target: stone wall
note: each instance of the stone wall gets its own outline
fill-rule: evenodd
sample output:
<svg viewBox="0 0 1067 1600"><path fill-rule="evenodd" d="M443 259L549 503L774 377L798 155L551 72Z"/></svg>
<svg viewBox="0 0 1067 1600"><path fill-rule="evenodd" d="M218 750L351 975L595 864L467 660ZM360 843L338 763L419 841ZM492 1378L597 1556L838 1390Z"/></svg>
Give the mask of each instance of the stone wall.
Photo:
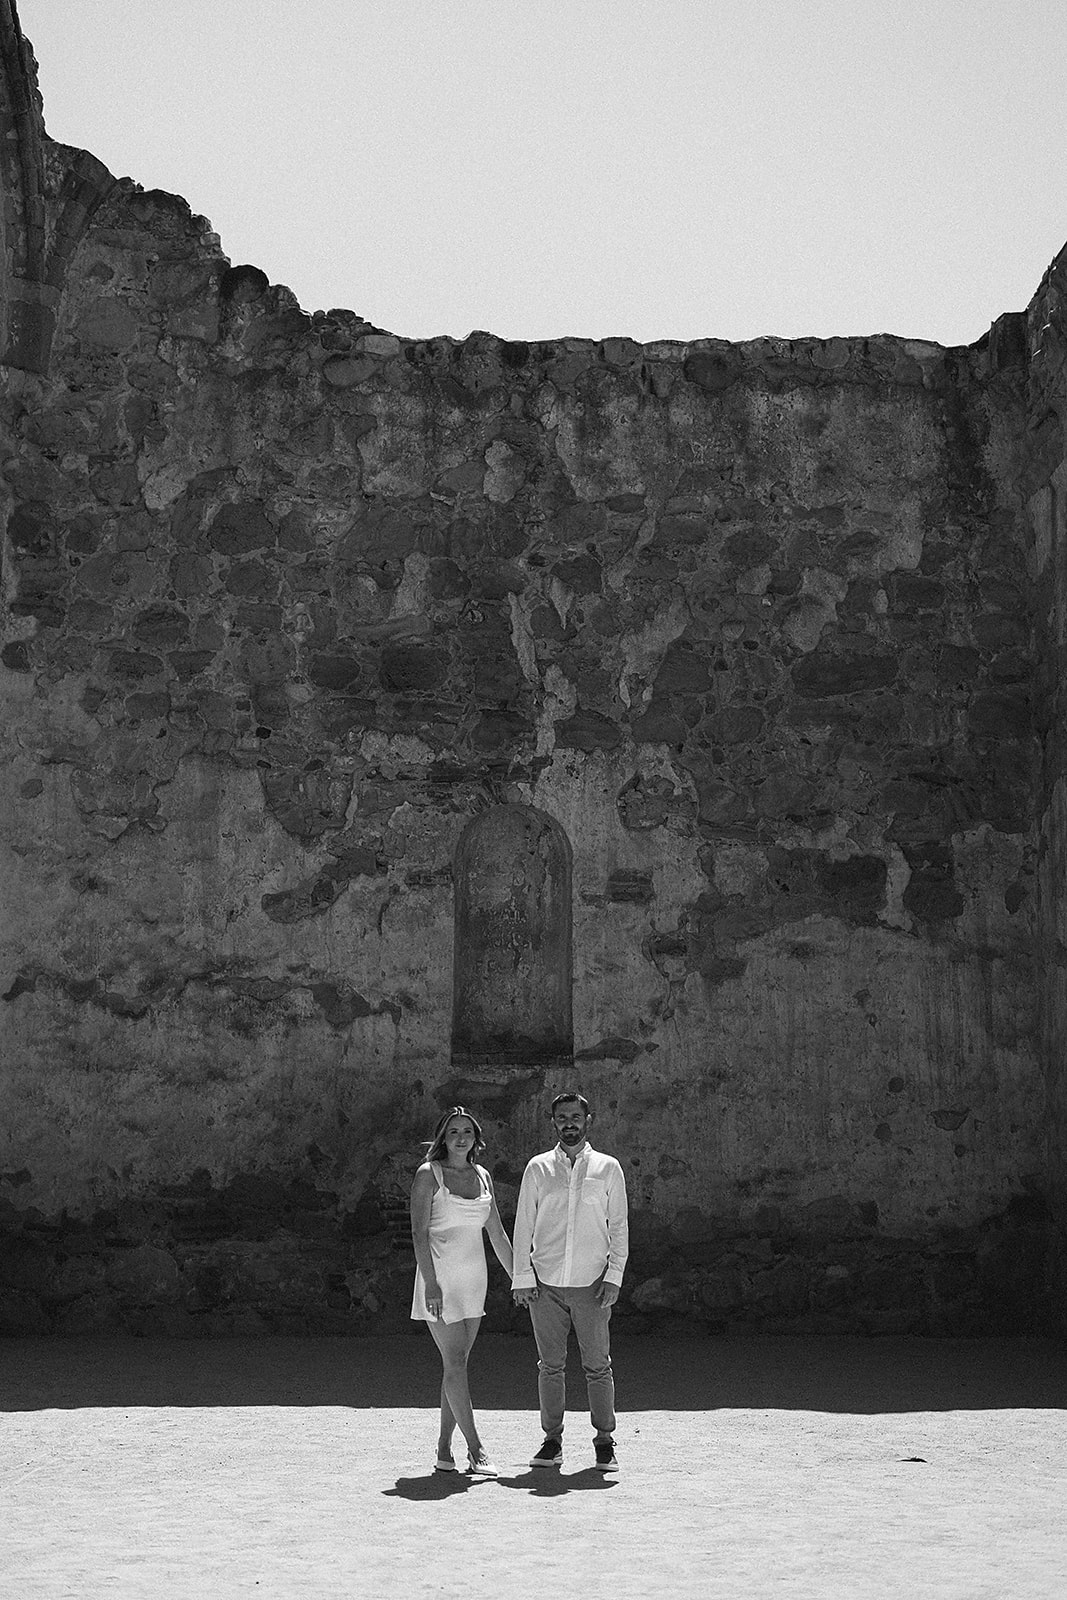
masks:
<svg viewBox="0 0 1067 1600"><path fill-rule="evenodd" d="M971 350L891 338L673 343L404 340L345 310L309 315L257 268L230 265L209 225L178 198L98 175L59 268L51 336L7 368L4 421L3 861L0 1319L10 1329L345 1331L405 1325L412 1262L404 1242L405 1188L439 1110L461 1099L483 1118L505 1213L555 1087L578 1080L598 1108L598 1138L628 1169L635 1248L619 1315L635 1326L1019 1332L1045 1326L1049 1184L1034 938L1038 747L1031 730L1028 371L1024 318L1005 317ZM44 139L38 177L48 219L88 159ZM491 1319L513 1318L498 1281Z"/></svg>
<svg viewBox="0 0 1067 1600"><path fill-rule="evenodd" d="M1063 680L1067 663L1067 463L1064 458L1067 411L1067 252L1062 252L1047 274L1028 312L1029 367L1027 492L1032 534L1029 566L1034 585L1038 671L1035 722L1042 749L1040 821L1038 949L1041 963L1042 1031L1047 1083L1047 1186L1052 1214L1049 1274L1050 1298L1060 1330L1067 1331L1067 1107L1067 1074L1063 1065L1067 1048L1067 894L1067 702Z"/></svg>

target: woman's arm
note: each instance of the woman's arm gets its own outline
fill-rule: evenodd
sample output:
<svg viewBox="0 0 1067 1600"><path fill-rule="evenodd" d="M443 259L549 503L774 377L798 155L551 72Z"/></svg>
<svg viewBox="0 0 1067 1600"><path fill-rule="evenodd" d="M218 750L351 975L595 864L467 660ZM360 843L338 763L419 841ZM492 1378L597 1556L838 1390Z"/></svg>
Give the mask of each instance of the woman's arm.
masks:
<svg viewBox="0 0 1067 1600"><path fill-rule="evenodd" d="M412 1186L410 1204L411 1232L417 1264L424 1280L426 1308L434 1317L440 1314L442 1295L435 1271L429 1238L430 1215L435 1181L430 1165L426 1163L421 1166L416 1173Z"/></svg>
<svg viewBox="0 0 1067 1600"><path fill-rule="evenodd" d="M513 1257L512 1246L499 1214L491 1176L486 1172L491 1199L491 1210L486 1222L486 1229L495 1252L510 1280L513 1270Z"/></svg>

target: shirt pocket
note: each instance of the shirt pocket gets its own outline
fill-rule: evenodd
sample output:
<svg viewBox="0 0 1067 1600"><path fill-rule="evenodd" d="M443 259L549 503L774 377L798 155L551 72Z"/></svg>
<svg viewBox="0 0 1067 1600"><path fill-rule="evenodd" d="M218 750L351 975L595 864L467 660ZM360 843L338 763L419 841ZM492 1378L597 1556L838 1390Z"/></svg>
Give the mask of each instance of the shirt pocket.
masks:
<svg viewBox="0 0 1067 1600"><path fill-rule="evenodd" d="M605 1181L600 1179L587 1178L583 1184L581 1194L582 1203L606 1208L607 1190L607 1185Z"/></svg>

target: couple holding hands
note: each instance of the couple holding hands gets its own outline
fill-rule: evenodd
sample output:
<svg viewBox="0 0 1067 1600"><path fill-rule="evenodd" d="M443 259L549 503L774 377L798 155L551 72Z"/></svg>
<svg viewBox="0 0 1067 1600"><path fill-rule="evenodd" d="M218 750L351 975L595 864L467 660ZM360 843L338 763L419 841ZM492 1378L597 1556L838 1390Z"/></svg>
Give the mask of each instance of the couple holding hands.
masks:
<svg viewBox="0 0 1067 1600"><path fill-rule="evenodd" d="M484 1311L487 1277L483 1229L511 1280L515 1304L529 1307L538 1353L538 1385L543 1441L529 1465L557 1469L562 1464L567 1342L572 1326L578 1339L594 1431L595 1466L606 1473L616 1471L614 1393L609 1340L610 1309L617 1299L628 1252L627 1199L619 1161L592 1148L587 1138L593 1115L583 1094L566 1090L554 1098L549 1111L558 1143L528 1162L519 1191L513 1246L500 1219L490 1175L477 1161L485 1146L478 1121L464 1107L454 1107L440 1120L411 1192L411 1223L417 1266L411 1317L427 1323L442 1357L441 1417L436 1471L456 1471L451 1442L457 1424L467 1444L469 1474L482 1478L498 1476L478 1434L468 1387L467 1363Z"/></svg>

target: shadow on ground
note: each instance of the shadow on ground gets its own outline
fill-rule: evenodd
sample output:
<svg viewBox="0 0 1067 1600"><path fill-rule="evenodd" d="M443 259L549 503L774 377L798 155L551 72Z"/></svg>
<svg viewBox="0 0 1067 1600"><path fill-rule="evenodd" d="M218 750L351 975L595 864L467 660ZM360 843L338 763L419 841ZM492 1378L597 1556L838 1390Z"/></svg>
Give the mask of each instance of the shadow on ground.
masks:
<svg viewBox="0 0 1067 1600"><path fill-rule="evenodd" d="M1067 1343L1048 1339L951 1339L811 1337L677 1338L618 1336L613 1352L621 1411L751 1409L865 1413L1067 1407ZM441 1370L431 1340L417 1335L364 1338L273 1338L208 1341L102 1338L0 1340L0 1411L101 1407L290 1406L424 1408L437 1406ZM535 1353L531 1337L484 1334L473 1349L470 1373L476 1409L531 1411L536 1405ZM572 1354L571 1394L580 1394L581 1374Z"/></svg>
<svg viewBox="0 0 1067 1600"><path fill-rule="evenodd" d="M550 1499L585 1490L603 1490L617 1487L618 1480L593 1468L587 1470L565 1474L549 1470L531 1470L518 1475L501 1476L493 1480L477 1480L468 1478L461 1474L431 1472L423 1476L398 1478L393 1488L382 1491L385 1496L413 1501L434 1501L448 1498L458 1493L476 1491L487 1481L491 1481L506 1489L520 1490L537 1498Z"/></svg>

